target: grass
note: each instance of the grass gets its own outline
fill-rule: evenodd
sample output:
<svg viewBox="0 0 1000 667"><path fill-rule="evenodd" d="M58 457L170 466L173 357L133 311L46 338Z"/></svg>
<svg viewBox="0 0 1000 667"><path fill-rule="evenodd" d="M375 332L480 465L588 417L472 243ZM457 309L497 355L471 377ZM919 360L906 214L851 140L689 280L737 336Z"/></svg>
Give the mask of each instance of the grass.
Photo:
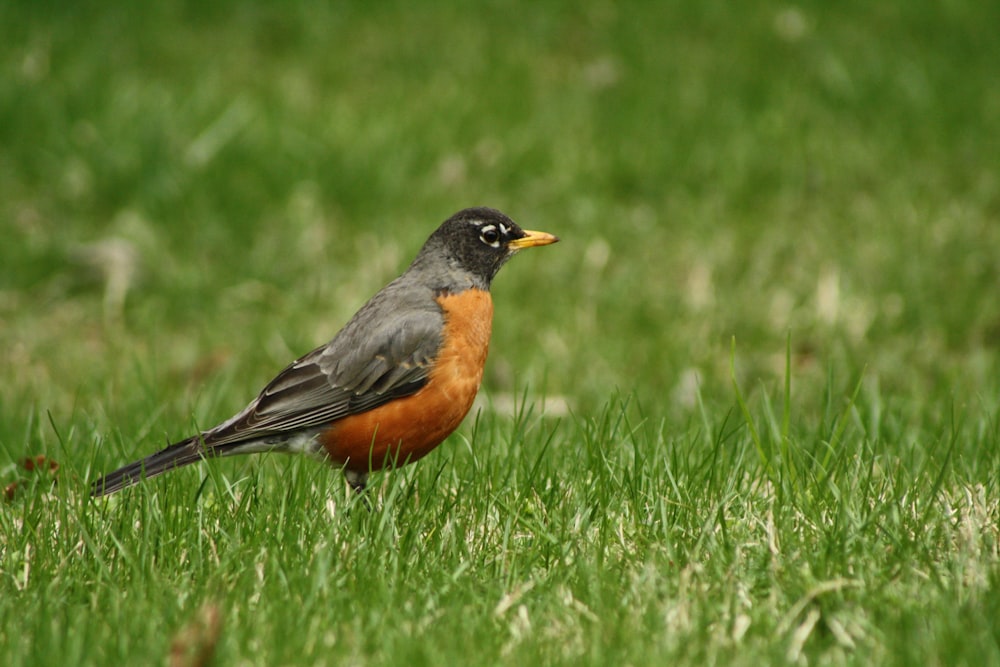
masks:
<svg viewBox="0 0 1000 667"><path fill-rule="evenodd" d="M444 4L301 3L127 4L7 2L0 9L0 479L14 497L0 504L0 664L158 663L199 664L210 647L218 664L1000 664L1000 458L1000 300L1000 98L996 7L990 3L697 3L484 3L473 9ZM563 243L519 256L497 277L495 330L481 407L446 444L417 465L373 477L373 512L364 510L335 473L314 463L275 456L220 462L180 471L99 503L86 498L87 482L102 472L233 414L286 362L328 339L363 301L402 268L434 226L459 207L497 205L527 227L556 232ZM24 458L42 455L59 470L25 471Z"/></svg>
<svg viewBox="0 0 1000 667"><path fill-rule="evenodd" d="M525 412L516 420L481 418L467 440L416 467L379 477L377 510L367 513L324 468L306 461L268 460L182 472L99 505L82 498L80 484L29 487L4 514L7 651L37 665L69 660L102 663L122 657L153 663L169 650L171 638L204 604L217 605L224 620L217 650L221 660L268 664L342 662L436 663L460 659L475 645L476 661L507 663L707 662L796 661L804 656L830 663L906 664L929 657L996 662L995 569L998 512L995 481L973 483L970 478L997 479L995 464L973 476L952 461L957 441L995 447L995 431L976 443L979 424L944 424L936 439L907 451L875 433L878 395L864 395L824 428L805 429L796 418L791 457L759 460L747 429L734 419L703 414L704 424L669 430L619 401L594 417L559 423ZM842 417L847 420L840 446L827 450ZM764 411L757 418L775 422L780 415Z"/></svg>

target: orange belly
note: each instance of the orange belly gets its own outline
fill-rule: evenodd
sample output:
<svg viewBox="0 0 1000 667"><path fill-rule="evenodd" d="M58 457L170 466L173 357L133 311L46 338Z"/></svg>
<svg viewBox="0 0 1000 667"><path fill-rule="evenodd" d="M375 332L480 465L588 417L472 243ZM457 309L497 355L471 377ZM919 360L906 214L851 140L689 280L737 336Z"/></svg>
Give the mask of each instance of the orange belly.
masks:
<svg viewBox="0 0 1000 667"><path fill-rule="evenodd" d="M490 338L493 307L489 291L470 289L458 294L444 296L436 299L444 312L445 322L442 346L426 383L418 392L366 412L340 419L318 437L333 462L360 473L415 461L428 453L456 429L470 409L480 386Z"/></svg>

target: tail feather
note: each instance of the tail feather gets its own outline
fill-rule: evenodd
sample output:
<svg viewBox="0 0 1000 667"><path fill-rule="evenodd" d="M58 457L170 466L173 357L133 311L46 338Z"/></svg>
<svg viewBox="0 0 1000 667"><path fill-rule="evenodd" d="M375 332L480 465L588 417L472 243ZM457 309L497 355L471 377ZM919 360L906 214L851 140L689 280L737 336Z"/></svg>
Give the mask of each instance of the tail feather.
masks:
<svg viewBox="0 0 1000 667"><path fill-rule="evenodd" d="M91 496L98 497L107 495L136 484L145 479L149 479L183 466L198 462L205 458L215 457L236 453L237 444L209 447L205 447L201 436L196 436L171 445L162 450L143 459L133 462L98 479L91 485Z"/></svg>

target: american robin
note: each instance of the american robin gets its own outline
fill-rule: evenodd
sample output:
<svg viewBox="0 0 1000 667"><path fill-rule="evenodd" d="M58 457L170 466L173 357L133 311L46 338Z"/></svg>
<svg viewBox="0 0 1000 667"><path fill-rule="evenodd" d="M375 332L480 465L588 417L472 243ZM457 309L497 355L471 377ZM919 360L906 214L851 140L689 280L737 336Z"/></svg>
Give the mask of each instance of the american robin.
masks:
<svg viewBox="0 0 1000 667"><path fill-rule="evenodd" d="M406 271L373 296L331 341L292 363L274 378L244 410L217 426L108 474L92 483L92 496L103 496L204 458L273 451L319 455L342 469L351 488L362 493L370 471L415 461L427 454L455 430L470 409L481 383L491 332L493 310L490 285L501 266L520 249L550 244L559 240L549 233L523 230L502 212L488 208L469 208L450 217L428 239Z"/></svg>

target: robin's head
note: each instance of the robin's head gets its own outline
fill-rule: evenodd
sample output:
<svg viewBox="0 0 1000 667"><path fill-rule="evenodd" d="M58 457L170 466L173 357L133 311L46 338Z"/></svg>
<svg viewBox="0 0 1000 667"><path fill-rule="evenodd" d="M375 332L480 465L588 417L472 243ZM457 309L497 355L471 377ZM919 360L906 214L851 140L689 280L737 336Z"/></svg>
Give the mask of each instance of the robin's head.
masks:
<svg viewBox="0 0 1000 667"><path fill-rule="evenodd" d="M499 210L483 207L463 209L445 221L428 239L413 264L414 267L431 268L448 276L469 278L476 287L488 289L493 278L505 262L521 249L555 243L559 239L549 233L524 230Z"/></svg>

